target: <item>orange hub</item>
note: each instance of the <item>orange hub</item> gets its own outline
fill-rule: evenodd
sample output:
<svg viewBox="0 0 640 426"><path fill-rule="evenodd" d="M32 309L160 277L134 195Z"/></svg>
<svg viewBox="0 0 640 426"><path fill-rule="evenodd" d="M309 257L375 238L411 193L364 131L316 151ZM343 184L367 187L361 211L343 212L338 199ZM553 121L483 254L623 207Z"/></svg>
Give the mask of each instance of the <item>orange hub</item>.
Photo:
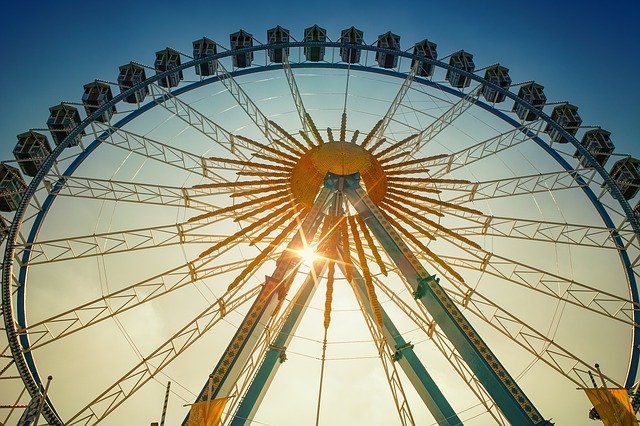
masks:
<svg viewBox="0 0 640 426"><path fill-rule="evenodd" d="M376 203L382 200L387 190L387 180L383 170L377 159L365 149L356 144L344 142L328 142L315 147L306 152L295 165L291 174L291 190L297 201L308 206L312 204L323 182L325 175L329 172L339 175L347 175L359 173L370 198Z"/></svg>

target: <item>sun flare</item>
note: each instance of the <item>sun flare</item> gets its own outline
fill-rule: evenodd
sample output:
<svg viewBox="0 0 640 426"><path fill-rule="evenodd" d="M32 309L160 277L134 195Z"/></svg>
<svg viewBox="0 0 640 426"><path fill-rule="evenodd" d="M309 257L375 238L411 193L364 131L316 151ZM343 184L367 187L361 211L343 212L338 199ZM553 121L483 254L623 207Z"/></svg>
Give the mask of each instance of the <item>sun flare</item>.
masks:
<svg viewBox="0 0 640 426"><path fill-rule="evenodd" d="M311 266L319 257L319 255L316 250L316 247L309 245L300 250L299 249L299 253L302 263L307 266Z"/></svg>

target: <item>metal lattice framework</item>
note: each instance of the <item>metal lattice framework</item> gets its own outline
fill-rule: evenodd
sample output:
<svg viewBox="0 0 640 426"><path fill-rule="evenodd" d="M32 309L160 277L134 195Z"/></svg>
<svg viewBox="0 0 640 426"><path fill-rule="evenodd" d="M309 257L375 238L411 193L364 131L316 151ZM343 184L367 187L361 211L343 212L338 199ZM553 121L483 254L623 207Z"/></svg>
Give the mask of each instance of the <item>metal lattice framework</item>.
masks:
<svg viewBox="0 0 640 426"><path fill-rule="evenodd" d="M631 339L628 365L603 368L603 378L614 386L633 388L640 355L637 273L640 224L618 183L565 123L511 91L509 86L439 60L386 47L355 43L341 41L302 41L233 48L169 66L93 106L86 118L73 124L47 158L39 158L38 168L23 192L4 192L2 196L21 195L7 231L2 276L2 307L7 344L0 379L23 382L5 417L27 425L40 411L49 424L92 424L111 419L153 382L176 373L172 365L227 322L231 325L207 386L184 393L196 401L211 397L231 397L224 424L244 424L253 419L283 363L317 290L324 284L324 334L316 422L320 416L328 333L332 322L333 293L339 279L349 284L366 333L380 363L400 424L420 424L414 404L424 404L437 424L460 424L464 410L430 368L429 356L439 355L485 417L499 424L550 424L546 419L557 416L529 395L536 386L519 379L538 363L566 386L589 386L594 367L593 352L556 336L564 314L602 321L602 330L614 324ZM99 390L74 404L53 392L47 398L39 360L51 366L46 352L108 325L115 324L136 353L126 370L113 372L109 380L96 379ZM32 299L31 280L61 268L81 270L87 262L97 263L101 291L84 295L80 304L56 303L39 317L27 315L26 302ZM138 344L124 325L127 317L194 288L203 296L164 338ZM371 128L350 127L351 119L363 111L348 108L349 80L357 73L402 80ZM337 70L346 81L339 120L318 129L320 112L307 106L300 75ZM67 200L69 206L84 206L107 206L114 206L108 230L72 234L58 232L56 207ZM552 246L559 264L566 247L570 263L581 256L617 258L611 285L602 285L566 268L535 264L534 253L546 253ZM262 94L252 95L244 77L281 73L292 102L295 119L281 123L278 114L264 113ZM537 218L516 211L500 215L501 202L548 196L563 216L569 209L555 200L566 197L570 204L577 199L589 208L584 221ZM511 152L533 146L555 169L517 168L512 176L498 176L483 163L506 164ZM215 84L231 99L231 107L212 112L190 94ZM279 63L228 70L223 62L276 49L283 55ZM514 310L486 282L522 289L534 306ZM109 270L129 268L162 251L181 253L184 261L171 265L149 263L128 277ZM478 113L499 122L488 136L470 137L457 146L450 133L462 139ZM422 70L427 66L474 82L470 90L453 88ZM294 60L290 50L306 52L311 49L332 50L332 62ZM513 360L502 361L506 346L516 348L532 360L521 372L512 371ZM187 84L167 83L184 72L209 66L208 75ZM152 98L136 104L113 123L110 113L140 92ZM505 98L535 117L525 119L497 107ZM570 143L582 160L574 165L553 137ZM532 252L526 260L504 251L526 243ZM421 331L425 345L411 344L412 329ZM151 116L162 123L148 129L137 122ZM115 171L103 172L97 158L115 164ZM316 259L305 267L304 254L312 246ZM204 140L206 149L197 155L192 147ZM246 120L223 128L234 121L233 109ZM539 322L536 313L553 316L549 322ZM392 66L381 66L384 57L396 58ZM150 220L136 222L129 209ZM166 183L173 172L183 182Z"/></svg>

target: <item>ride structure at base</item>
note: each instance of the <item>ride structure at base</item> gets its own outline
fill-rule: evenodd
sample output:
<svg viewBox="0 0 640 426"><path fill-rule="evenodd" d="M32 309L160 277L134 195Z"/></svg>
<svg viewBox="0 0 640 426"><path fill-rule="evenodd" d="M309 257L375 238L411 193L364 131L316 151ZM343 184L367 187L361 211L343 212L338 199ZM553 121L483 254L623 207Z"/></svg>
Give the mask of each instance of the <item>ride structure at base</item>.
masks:
<svg viewBox="0 0 640 426"><path fill-rule="evenodd" d="M461 369L456 371L497 424L550 425L552 414L539 409L462 312L478 300L528 332L510 336L507 329L498 330L524 349L530 336L545 341L545 352L528 351L575 384L594 369L585 361L519 321L466 283L464 268L492 272L495 276L575 307L630 326L634 343L626 376L618 388L630 390L635 380L638 359L637 334L638 305L634 266L626 250L635 251L638 222L627 201L635 196L640 181L636 159L619 160L609 174L602 168L614 151L609 132L599 129L587 132L580 143L575 138L582 122L574 105L557 105L549 116L543 112L547 99L540 84L527 82L514 94L508 68L496 64L476 71L473 55L462 50L450 55L448 63L437 60L436 45L426 39L415 44L412 54L400 50L400 36L386 31L371 45L364 44L364 33L353 27L343 30L339 42L326 41L326 30L316 26L306 29L304 42L291 41L289 31L279 26L267 31L268 43L257 47L252 34L242 30L230 35L231 50L222 52L206 36L193 43L194 60L184 61L180 52L170 48L157 51L151 78L140 64L122 65L118 79L119 94L114 97L108 84L99 80L84 86L83 103L87 118L65 103L52 108L48 124L56 147L51 153L46 138L34 131L19 134L15 155L23 171L32 178L27 185L17 168L2 164L3 211L16 212L11 227L2 227L8 238L3 275L3 313L13 362L18 370L32 399L20 424L29 424L40 412L52 424L92 424L102 422L229 313L244 303L251 304L194 404L223 399L229 402L224 424L242 425L252 420L287 356L287 349L316 290L325 284L323 370L335 280L343 278L351 288L377 351L401 424L416 424L402 381L409 382L438 425L461 424L461 417L414 347L378 299L380 291L431 337L448 341L444 356ZM179 244L187 244L193 231L204 222L227 218L243 225L240 230L202 240L211 245L186 263L186 286L202 280L202 264L240 271L232 278L225 277L228 291L86 404L63 418L55 410L55 394L46 394L34 359L38 349L174 290L159 286L148 300L135 293L145 282L111 293L35 324L28 323L24 305L28 269L47 256L48 247L60 247L69 241L37 238L52 203L80 181L73 173L104 143L198 175L204 182L189 187L147 186L162 196L141 196L137 187L122 197L122 188L133 182L116 182L117 189L96 191L97 186L83 189L97 199L180 205L190 213L186 221L174 225ZM496 217L471 203L479 199L494 199L507 186L521 192L527 183L545 175L520 176L506 184L455 177L456 170L525 141L537 145L562 167L573 188L583 191L606 226L580 229L603 232L620 257L630 294L627 298L572 281L574 293L557 293L539 283L571 281L549 273L537 283L501 275L490 265L510 260L483 247L482 237L503 232L494 223L511 219L508 237L533 224L542 230L525 235L532 240L592 247L596 242L570 239L579 225ZM320 67L345 70L348 84L351 71L370 71L358 63L374 51L375 74L404 78L389 108L369 131L348 129L347 92L340 122L320 132L304 104L293 69ZM259 71L283 70L300 123L287 130L263 113L235 78L253 73L254 54L261 50L271 63ZM191 85L196 88L215 81L224 87L261 133L257 138L232 133L182 100L188 67L203 79ZM127 130L127 123L155 107L163 108L221 147L226 156L199 156ZM453 153L423 155L419 150L474 105L513 125L513 130ZM388 130L413 83L434 87L459 98L431 124L400 138ZM573 143L579 163L601 176L602 184L626 213L625 227L616 227L584 176L550 145ZM218 254L243 241L261 248L257 256L239 264L215 264ZM416 303L412 306L379 283L392 267ZM82 312L97 311L131 289L132 302L123 309L80 322ZM31 229L23 243L17 234L37 188L46 188L46 199L29 218ZM62 174L52 172L61 153L72 146L80 151ZM462 249L470 257L456 258L431 248L432 241L444 241ZM479 222L483 231L474 234L467 225L451 229L441 219L450 217ZM260 286L248 291L250 277L273 260L274 267ZM303 258L310 248L317 254L297 291L292 284L302 272ZM112 125L119 101L139 108ZM54 337L47 326L71 317L79 319ZM226 192L233 201L221 206L201 200ZM492 104L513 100L514 118L480 99ZM426 78L443 69L451 89ZM560 178L526 189L532 193L550 190ZM106 256L110 254L98 244L80 256ZM299 48L308 62L289 63L292 50ZM108 233L75 237L74 242L114 237ZM565 369L547 354L562 354L573 367ZM597 304L605 298L625 308L611 311ZM547 273L517 264L521 276ZM112 180L88 179L82 185L113 185ZM329 48L339 60L334 64L321 63ZM315 424L321 420L322 372ZM550 225L564 229L557 238L547 236ZM83 139L90 125L94 139L85 148ZM593 301L572 297L580 292L594 294ZM54 261L72 260L75 254L62 253ZM410 69L399 72L403 59L410 59ZM236 173L238 180L226 180L222 173ZM231 58L231 72L221 63L223 58ZM448 191L460 191L464 195L447 197ZM497 320L481 318L495 328ZM152 237L148 247L159 245Z"/></svg>
<svg viewBox="0 0 640 426"><path fill-rule="evenodd" d="M350 142L345 139L347 116L343 113L338 141L328 132L329 141L325 141L307 113L306 119L312 130L313 139L301 131L302 142L285 133L292 147L304 149L302 155L291 159L289 174L290 193L301 210L297 220L303 220L286 248L277 260L274 272L268 276L261 290L212 374L212 397L230 397L268 324L273 324L275 315L281 307L301 263L302 252L307 246L315 247L319 255L300 291L304 296L296 297L295 305L304 307L289 314L281 329L270 329L279 336L267 354L230 424L240 425L253 417L279 364L274 360L286 358L286 340L296 333L295 327L320 280L321 271L326 267L333 271L337 262L365 308L366 315L382 337L377 343L384 346L400 364L437 422L442 425L461 424L460 420L408 343L403 341L392 321L383 311L376 296L360 235L372 235L411 286L415 299L423 304L498 405L508 421L513 424L550 425L536 409L441 287L437 277L427 272L398 232L409 232L388 215L410 206L401 201L395 202L386 196L404 193L392 172L400 170L409 175L443 156L434 156L426 158L399 160L407 157L406 146L418 138L415 134L384 150L379 150L380 144L373 143L368 147L382 122L378 122L361 144L357 143L357 132ZM443 216L443 207L468 213L471 209L416 195L424 202L421 206L422 213ZM424 217L427 224L474 247L478 245ZM402 424L414 424L410 409L402 401L398 407ZM461 280L460 276L425 246L429 256ZM333 282L328 282L326 317L330 317ZM438 184L451 183L446 180L430 179L428 192L438 191ZM349 255L351 238L359 258L352 261ZM210 390L206 384L198 399L207 400ZM274 155L261 157L278 164L279 158ZM266 180L264 189L258 193L270 191ZM365 191L360 184L361 176L367 187ZM370 239L368 245L375 250L375 243ZM313 189L321 187L319 194ZM403 395L402 386L396 382Z"/></svg>

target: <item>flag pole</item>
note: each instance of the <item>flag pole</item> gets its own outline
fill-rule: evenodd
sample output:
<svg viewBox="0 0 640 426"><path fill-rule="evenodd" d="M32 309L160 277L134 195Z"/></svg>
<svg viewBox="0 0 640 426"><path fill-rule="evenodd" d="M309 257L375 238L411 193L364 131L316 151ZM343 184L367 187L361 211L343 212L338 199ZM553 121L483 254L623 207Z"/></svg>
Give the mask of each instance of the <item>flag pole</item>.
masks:
<svg viewBox="0 0 640 426"><path fill-rule="evenodd" d="M207 394L207 403L205 409L205 418L207 418L209 410L209 404L211 400L213 391L213 374L210 374L209 376Z"/></svg>
<svg viewBox="0 0 640 426"><path fill-rule="evenodd" d="M611 407L615 407L615 403L612 396L611 395L608 391L608 390L604 376L601 371L600 368L599 364L595 363L595 367L599 375L601 380L608 400ZM614 410L613 413L616 418L617 422L621 420L616 410Z"/></svg>
<svg viewBox="0 0 640 426"><path fill-rule="evenodd" d="M169 380L167 384L166 390L163 407L160 424L160 426L164 426L165 422L167 408L169 395L170 391L171 382Z"/></svg>
<svg viewBox="0 0 640 426"><path fill-rule="evenodd" d="M596 362L595 367L600 378L602 382L603 386L604 389L607 390L607 387L605 379L600 369L599 363L598 365Z"/></svg>

